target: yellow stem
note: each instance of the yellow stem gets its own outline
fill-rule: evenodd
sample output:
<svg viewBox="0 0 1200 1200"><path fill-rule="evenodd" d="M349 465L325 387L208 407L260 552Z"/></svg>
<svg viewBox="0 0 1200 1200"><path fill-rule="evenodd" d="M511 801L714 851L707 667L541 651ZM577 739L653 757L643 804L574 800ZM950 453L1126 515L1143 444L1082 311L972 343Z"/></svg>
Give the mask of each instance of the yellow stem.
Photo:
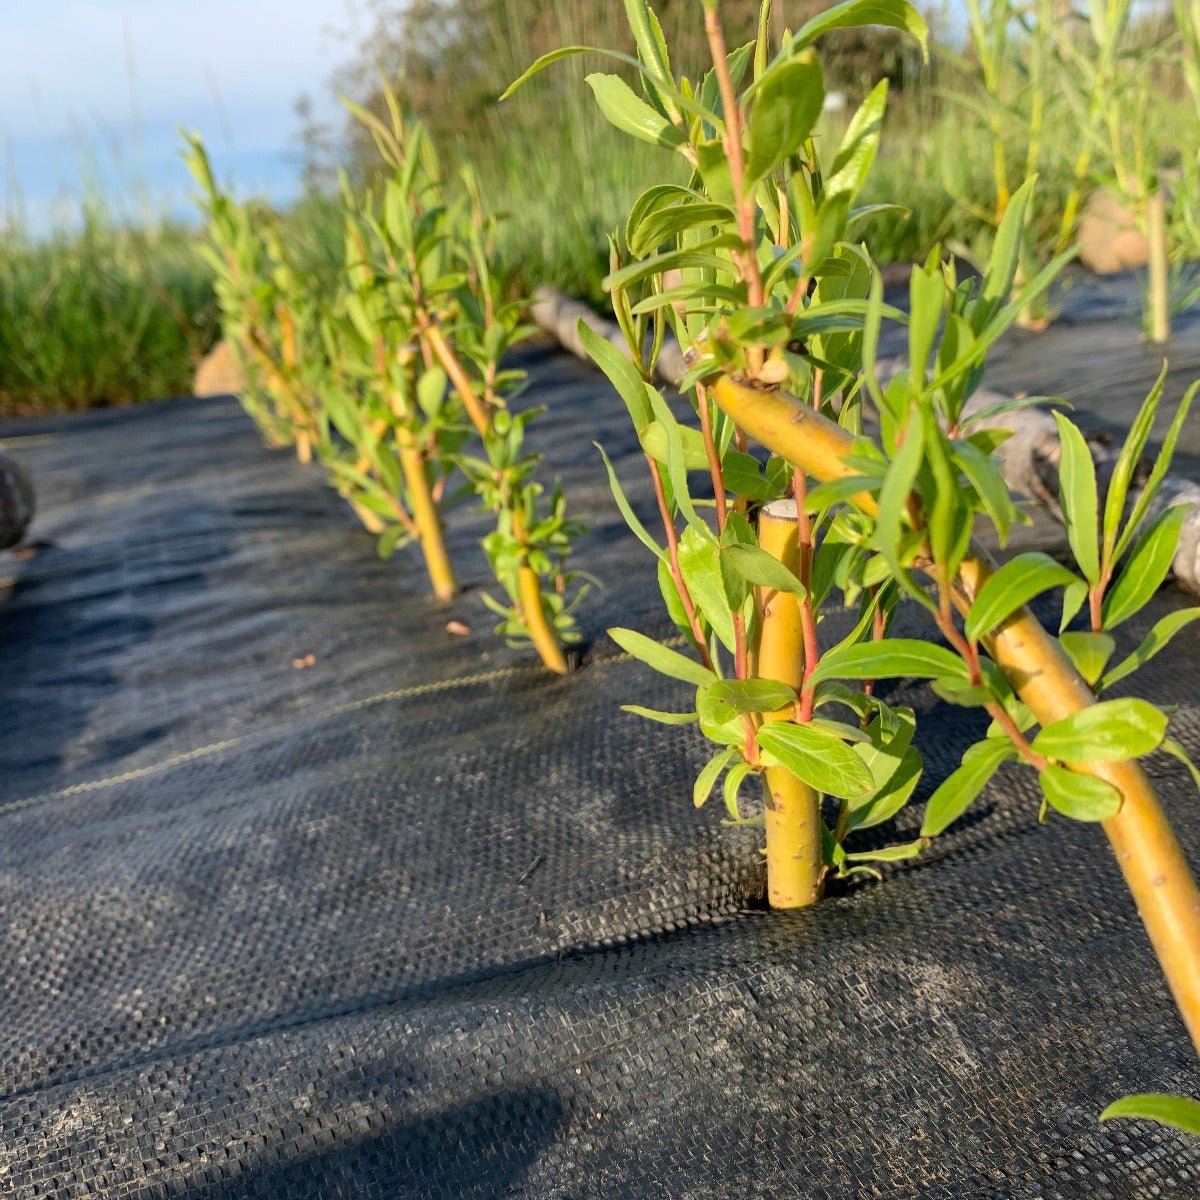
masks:
<svg viewBox="0 0 1200 1200"><path fill-rule="evenodd" d="M481 437L485 438L489 435L491 427L487 407L478 395L460 361L445 339L439 327L422 313L419 318L425 339L458 393L470 420Z"/></svg>
<svg viewBox="0 0 1200 1200"><path fill-rule="evenodd" d="M824 871L819 797L813 789L783 767L767 767L764 772L764 819L766 838L768 897L771 908L785 909L810 906L821 899ZM760 587L757 595L760 617L755 659L755 676L789 684L799 692L804 676L803 627L800 600L793 594ZM765 506L758 517L759 546L798 576L799 556L795 501L779 499ZM791 712L787 709L763 715L763 723L790 719Z"/></svg>
<svg viewBox="0 0 1200 1200"><path fill-rule="evenodd" d="M349 499L349 503L367 532L376 535L381 534L385 528L385 524L380 516L356 500Z"/></svg>
<svg viewBox="0 0 1200 1200"><path fill-rule="evenodd" d="M527 561L523 561L517 571L518 594L521 612L533 643L547 669L559 674L567 674L569 670L561 644L546 618L542 598L540 581L537 574ZM519 514L513 513L513 533L524 544L524 528Z"/></svg>
<svg viewBox="0 0 1200 1200"><path fill-rule="evenodd" d="M1127 762L1070 764L1115 786L1123 797L1122 807L1102 824L1194 1046L1200 1051L1200 890L1149 780L1135 760ZM842 459L851 452L851 436L795 397L781 391L763 391L724 376L709 390L728 417L772 451L823 482L854 473ZM1019 609L986 640L984 646L1041 725L1049 725L1096 702L1092 692L1055 640L1026 608ZM965 612L993 570L985 552L973 545L959 572L954 602ZM853 502L870 515L878 508L872 495L860 494Z"/></svg>
<svg viewBox="0 0 1200 1200"><path fill-rule="evenodd" d="M523 616L534 645L547 669L558 674L567 674L569 669L561 646L546 619L542 602L540 582L536 573L528 564L522 564L518 569L518 586Z"/></svg>
<svg viewBox="0 0 1200 1200"><path fill-rule="evenodd" d="M1149 302L1149 339L1157 345L1170 341L1171 332L1169 292L1168 257L1165 196L1160 188L1150 196L1147 202L1148 274Z"/></svg>
<svg viewBox="0 0 1200 1200"><path fill-rule="evenodd" d="M451 599L457 589L451 563L446 548L439 515L431 493L424 457L418 448L410 444L400 444L399 455L406 482L410 505L429 576L436 598L443 603Z"/></svg>

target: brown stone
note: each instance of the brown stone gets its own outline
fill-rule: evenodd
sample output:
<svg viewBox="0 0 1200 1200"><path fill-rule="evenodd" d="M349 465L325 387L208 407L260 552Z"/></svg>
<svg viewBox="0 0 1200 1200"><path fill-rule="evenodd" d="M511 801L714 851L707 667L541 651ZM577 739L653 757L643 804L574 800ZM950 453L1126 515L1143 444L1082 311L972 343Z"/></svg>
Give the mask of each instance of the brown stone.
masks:
<svg viewBox="0 0 1200 1200"><path fill-rule="evenodd" d="M237 394L243 390L245 383L244 374L228 342L224 338L215 344L199 365L194 380L193 393L198 396Z"/></svg>
<svg viewBox="0 0 1200 1200"><path fill-rule="evenodd" d="M1133 215L1110 190L1101 188L1093 192L1087 203L1078 227L1078 242L1080 250L1080 262L1092 271L1103 275L1144 266L1147 261L1147 240L1138 229Z"/></svg>

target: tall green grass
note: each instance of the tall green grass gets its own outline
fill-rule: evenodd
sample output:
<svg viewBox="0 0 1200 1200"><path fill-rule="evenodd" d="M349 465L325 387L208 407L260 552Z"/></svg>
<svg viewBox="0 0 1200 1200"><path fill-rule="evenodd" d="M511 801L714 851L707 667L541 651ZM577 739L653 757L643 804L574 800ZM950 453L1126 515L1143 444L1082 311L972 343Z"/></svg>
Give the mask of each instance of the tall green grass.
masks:
<svg viewBox="0 0 1200 1200"><path fill-rule="evenodd" d="M121 404L188 391L195 364L215 334L215 312L208 273L196 254L193 233L181 225L166 222L131 228L115 222L101 204L90 202L77 229L61 229L44 238L34 238L23 227L11 227L0 236L0 414L79 409L102 404Z"/></svg>

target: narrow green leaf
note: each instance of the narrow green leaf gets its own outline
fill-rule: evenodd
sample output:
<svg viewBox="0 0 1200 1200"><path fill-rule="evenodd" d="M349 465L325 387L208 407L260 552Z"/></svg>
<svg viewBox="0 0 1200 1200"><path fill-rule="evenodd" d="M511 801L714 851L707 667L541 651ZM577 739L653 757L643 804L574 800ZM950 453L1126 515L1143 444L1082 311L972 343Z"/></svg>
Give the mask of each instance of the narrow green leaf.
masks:
<svg viewBox="0 0 1200 1200"><path fill-rule="evenodd" d="M874 850L846 853L846 860L850 862L896 862L915 857L928 848L928 840L922 837L912 841Z"/></svg>
<svg viewBox="0 0 1200 1200"><path fill-rule="evenodd" d="M910 746L904 752L897 767L882 785L878 785L876 794L864 803L853 803L847 821L847 832L873 827L890 819L907 804L915 790L923 771L923 763L917 750Z"/></svg>
<svg viewBox="0 0 1200 1200"><path fill-rule="evenodd" d="M696 723L698 716L695 712L681 713L660 711L633 704L620 705L621 710L665 725L679 726Z"/></svg>
<svg viewBox="0 0 1200 1200"><path fill-rule="evenodd" d="M888 80L881 80L863 102L851 120L831 166L829 178L825 182L825 194L831 197L843 192L852 197L860 190L873 164L879 144L888 91Z"/></svg>
<svg viewBox="0 0 1200 1200"><path fill-rule="evenodd" d="M789 49L793 52L811 44L822 35L834 29L870 25L883 25L906 32L918 42L926 56L928 52L928 25L919 11L905 0L846 0L821 12L805 23L793 37Z"/></svg>
<svg viewBox="0 0 1200 1200"><path fill-rule="evenodd" d="M908 581L908 571L901 565L900 554L909 499L924 457L924 430L920 410L914 409L909 417L904 433L903 443L889 465L878 499L878 515L876 519L876 534L881 552L893 576L910 592L914 589Z"/></svg>
<svg viewBox="0 0 1200 1200"><path fill-rule="evenodd" d="M933 250L924 266L914 266L910 275L909 358L910 377L918 390L923 389L930 352L941 320L946 298L945 281Z"/></svg>
<svg viewBox="0 0 1200 1200"><path fill-rule="evenodd" d="M702 807L709 797L721 773L740 753L735 747L729 747L714 754L703 767L694 784L693 793L693 802L696 808Z"/></svg>
<svg viewBox="0 0 1200 1200"><path fill-rule="evenodd" d="M665 243L682 232L695 229L731 227L735 216L728 207L703 200L690 190L673 185L657 185L642 195L634 205L627 224L626 240L631 254L641 259L654 253ZM639 302L634 311L646 311L645 302Z"/></svg>
<svg viewBox="0 0 1200 1200"><path fill-rule="evenodd" d="M809 678L812 685L826 679L943 678L968 678L967 669L961 658L946 648L915 639L894 638L856 644L825 654Z"/></svg>
<svg viewBox="0 0 1200 1200"><path fill-rule="evenodd" d="M994 524L1001 547L1006 545L1011 525L1021 519L1020 515L1007 488L1000 465L994 457L985 453L971 441L956 440L951 443L954 461L976 491L984 511Z"/></svg>
<svg viewBox="0 0 1200 1200"><path fill-rule="evenodd" d="M788 684L769 679L719 680L706 689L704 701L707 706L707 714L718 723L723 723L736 716L751 713L773 713L796 702L796 691Z"/></svg>
<svg viewBox="0 0 1200 1200"><path fill-rule="evenodd" d="M621 487L612 464L603 448L598 443L594 443L602 457L608 477L611 492L625 522L638 539L661 561L665 561L668 556L666 550L657 544L633 511Z"/></svg>
<svg viewBox="0 0 1200 1200"><path fill-rule="evenodd" d="M750 147L747 162L747 184L765 177L797 151L811 131L823 108L824 90L821 67L813 54L807 54L782 64L765 76L756 93L749 125Z"/></svg>
<svg viewBox="0 0 1200 1200"><path fill-rule="evenodd" d="M1061 619L1059 627L1060 633L1067 627L1088 599L1089 587L1086 580L1078 579L1064 589Z"/></svg>
<svg viewBox="0 0 1200 1200"><path fill-rule="evenodd" d="M1145 700L1129 698L1102 701L1086 707L1041 729L1032 742L1034 751L1051 759L1070 762L1126 761L1149 753L1160 745L1166 732L1167 718L1160 710Z"/></svg>
<svg viewBox="0 0 1200 1200"><path fill-rule="evenodd" d="M1115 640L1107 634L1088 632L1068 632L1060 635L1059 642L1089 686L1095 687L1106 666L1115 650Z"/></svg>
<svg viewBox="0 0 1200 1200"><path fill-rule="evenodd" d="M608 629L608 634L621 649L664 675L704 688L717 678L714 673L693 660L656 642L645 635L629 629L617 627Z"/></svg>
<svg viewBox="0 0 1200 1200"><path fill-rule="evenodd" d="M711 543L712 535L706 524L698 517L690 495L687 474L687 457L682 440L681 427L663 397L653 389L647 389L647 396L650 402L653 416L661 426L666 440L666 465L675 504L687 522L689 529L701 535Z"/></svg>
<svg viewBox="0 0 1200 1200"><path fill-rule="evenodd" d="M1083 575L1094 586L1100 578L1097 493L1094 462L1082 434L1062 413L1054 412L1054 417L1059 429L1061 451L1060 472L1060 501L1070 546Z"/></svg>
<svg viewBox="0 0 1200 1200"><path fill-rule="evenodd" d="M1017 752L1008 739L1003 737L989 737L968 748L962 757L961 764L934 792L928 801L921 829L922 836L930 837L938 836L965 812L1003 763L1017 758Z"/></svg>
<svg viewBox="0 0 1200 1200"><path fill-rule="evenodd" d="M1018 267L1025 233L1026 214L1036 179L1031 177L1011 195L997 231L987 271L984 278L981 297L999 306L1010 296Z"/></svg>
<svg viewBox="0 0 1200 1200"><path fill-rule="evenodd" d="M586 76L586 82L591 88L603 115L616 128L642 141L665 148L678 149L686 140L682 131L645 101L638 97L624 80L613 74L595 73Z"/></svg>
<svg viewBox="0 0 1200 1200"><path fill-rule="evenodd" d="M1100 1115L1099 1120L1105 1121L1115 1118L1140 1118L1171 1126L1192 1135L1200 1135L1200 1101L1182 1097L1156 1093L1147 1093L1124 1097L1108 1106Z"/></svg>
<svg viewBox="0 0 1200 1200"><path fill-rule="evenodd" d="M785 592L802 597L805 593L804 586L784 564L759 547L744 545L728 546L720 552L722 559L730 565L735 572L750 584Z"/></svg>
<svg viewBox="0 0 1200 1200"><path fill-rule="evenodd" d="M682 448L684 466L687 471L708 470L709 462L706 447L701 432L688 426L676 424L676 435ZM659 462L669 466L671 437L661 422L655 419L644 427L639 438L644 451Z"/></svg>
<svg viewBox="0 0 1200 1200"><path fill-rule="evenodd" d="M1179 438L1200 385L1198 380L1188 389L1181 402L1158 454L1155 458L1150 475L1133 506L1128 523L1119 538L1114 553L1114 559L1119 559L1140 525L1169 468Z"/></svg>
<svg viewBox="0 0 1200 1200"><path fill-rule="evenodd" d="M756 773L754 769L744 762L739 762L730 768L725 778L723 790L725 806L732 821L742 821L738 802L738 797L741 785L746 778Z"/></svg>
<svg viewBox="0 0 1200 1200"><path fill-rule="evenodd" d="M1165 737L1161 749L1182 763L1188 770L1198 790L1200 790L1200 769L1188 754L1184 747L1177 740Z"/></svg>
<svg viewBox="0 0 1200 1200"><path fill-rule="evenodd" d="M1181 528L1191 511L1191 505L1181 505L1169 509L1160 514L1134 545L1117 579L1105 596L1102 605L1103 626L1106 630L1114 628L1138 612L1148 603L1170 572L1178 548Z"/></svg>
<svg viewBox="0 0 1200 1200"><path fill-rule="evenodd" d="M839 738L821 729L784 722L764 725L758 732L758 747L804 783L825 794L851 800L868 794L875 785L867 765Z"/></svg>
<svg viewBox="0 0 1200 1200"><path fill-rule="evenodd" d="M1171 612L1158 620L1134 652L1108 672L1101 681L1100 690L1104 690L1137 670L1168 645L1172 638L1186 626L1200 618L1200 606Z"/></svg>
<svg viewBox="0 0 1200 1200"><path fill-rule="evenodd" d="M1115 560L1115 553L1130 484L1152 431L1162 395L1167 371L1165 360L1156 381L1143 403L1126 437L1111 474L1105 503L1102 529L1104 551L1109 562Z"/></svg>
<svg viewBox="0 0 1200 1200"><path fill-rule="evenodd" d="M679 566L688 590L696 606L724 646L732 652L735 644L731 607L727 596L719 558L719 549L716 543L697 528L689 524L680 537L678 555Z"/></svg>
<svg viewBox="0 0 1200 1200"><path fill-rule="evenodd" d="M645 427L653 418L649 395L650 388L630 359L592 329L581 319L578 326L578 331L582 345L616 389L624 402L639 436Z"/></svg>
<svg viewBox="0 0 1200 1200"><path fill-rule="evenodd" d="M1039 774L1039 782L1046 800L1050 806L1071 819L1082 821L1104 821L1115 815L1121 807L1121 795L1112 785L1094 776L1051 764Z"/></svg>
<svg viewBox="0 0 1200 1200"><path fill-rule="evenodd" d="M965 621L965 630L967 637L976 640L988 635L1016 611L1036 596L1052 588L1069 585L1076 579L1075 574L1041 551L1021 553L999 567L980 590Z"/></svg>

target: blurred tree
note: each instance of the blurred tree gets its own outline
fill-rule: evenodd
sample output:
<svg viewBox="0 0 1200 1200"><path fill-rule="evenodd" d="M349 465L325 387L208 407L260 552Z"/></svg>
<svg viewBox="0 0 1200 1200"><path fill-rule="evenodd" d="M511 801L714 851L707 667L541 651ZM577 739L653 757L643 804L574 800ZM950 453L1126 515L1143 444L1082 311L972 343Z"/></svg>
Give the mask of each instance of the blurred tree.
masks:
<svg viewBox="0 0 1200 1200"><path fill-rule="evenodd" d="M489 118L499 94L537 55L567 44L584 44L633 49L621 5L613 0L549 0L539 5L517 0L369 0L369 33L336 80L341 90L382 115L381 73L393 82L402 98L441 144L474 143L487 134ZM911 45L892 29L869 27L834 32L822 40L827 88L844 92L851 103L862 97L880 78L888 77L895 91L903 91L920 64ZM673 51L676 66L694 77L702 72L707 52L694 17L695 0L657 0L655 7ZM753 38L759 11L759 0L726 0L721 9L731 47ZM772 15L776 31L798 28L805 20L828 6L823 0L781 0ZM578 80L569 72L558 72L538 80L543 107L550 103L554 88L575 87ZM369 162L376 156L359 131L351 131L362 151L351 155L357 163Z"/></svg>

